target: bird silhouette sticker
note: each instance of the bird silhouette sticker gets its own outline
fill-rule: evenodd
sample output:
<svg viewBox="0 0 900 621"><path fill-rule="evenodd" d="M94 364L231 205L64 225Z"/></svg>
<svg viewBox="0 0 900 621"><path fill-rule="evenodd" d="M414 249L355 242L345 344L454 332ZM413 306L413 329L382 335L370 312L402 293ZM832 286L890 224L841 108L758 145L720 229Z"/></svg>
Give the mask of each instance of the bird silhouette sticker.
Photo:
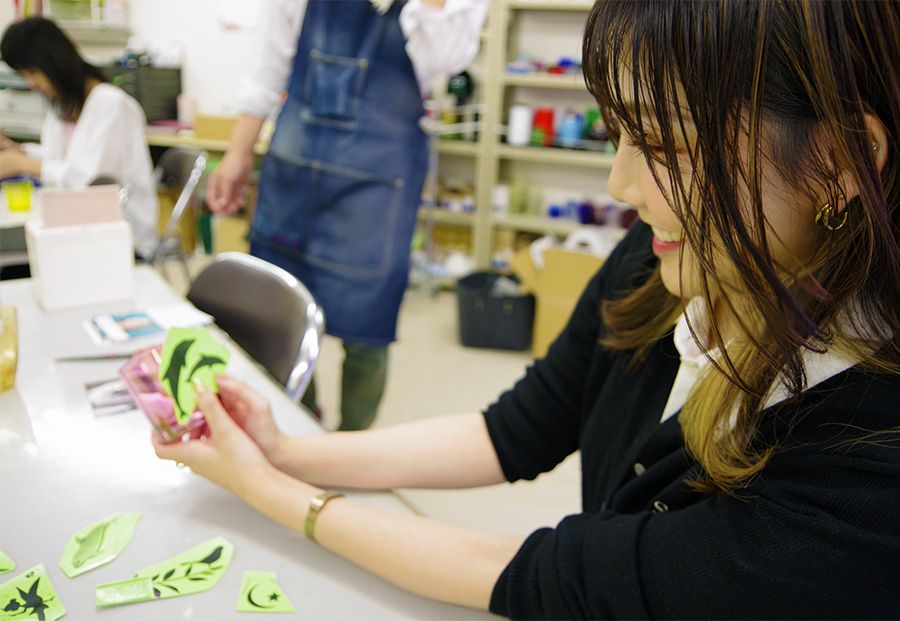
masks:
<svg viewBox="0 0 900 621"><path fill-rule="evenodd" d="M215 376L225 371L229 358L229 351L211 335L209 331L203 328L174 328L169 331L162 351L159 369L159 379L165 391L172 398L175 414L179 424L184 425L189 421L196 407L196 390L193 383L197 378L213 392L219 391Z"/></svg>
<svg viewBox="0 0 900 621"><path fill-rule="evenodd" d="M96 592L98 606L109 606L140 602L150 599L165 599L193 594L209 590L215 586L231 563L234 553L233 545L222 537L217 537L200 544L180 554L141 570L130 579L98 586Z"/></svg>
<svg viewBox="0 0 900 621"><path fill-rule="evenodd" d="M130 542L141 514L116 514L104 520L88 526L75 533L65 546L59 563L60 567L67 577L72 578L103 565L115 559Z"/></svg>
<svg viewBox="0 0 900 621"><path fill-rule="evenodd" d="M0 621L22 620L33 621L54 621L64 616L66 612L49 578L43 565L38 565L0 585Z"/></svg>
<svg viewBox="0 0 900 621"><path fill-rule="evenodd" d="M244 571L242 584L237 605L237 612L289 613L294 612L294 608L278 582L275 572Z"/></svg>

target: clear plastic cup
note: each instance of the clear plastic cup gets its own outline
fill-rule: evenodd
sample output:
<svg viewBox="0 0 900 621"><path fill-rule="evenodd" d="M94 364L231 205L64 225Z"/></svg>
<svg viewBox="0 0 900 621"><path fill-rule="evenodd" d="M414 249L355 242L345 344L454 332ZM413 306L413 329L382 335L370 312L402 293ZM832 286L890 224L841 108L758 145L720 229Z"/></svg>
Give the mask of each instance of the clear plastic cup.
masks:
<svg viewBox="0 0 900 621"><path fill-rule="evenodd" d="M185 424L178 423L172 398L166 393L159 379L159 362L162 346L155 346L137 352L119 369L119 373L136 404L144 413L154 428L166 442L178 442L187 434L200 430L207 424L199 409L195 410Z"/></svg>
<svg viewBox="0 0 900 621"><path fill-rule="evenodd" d="M12 306L0 306L0 394L14 387L16 376L18 357L18 327L16 309Z"/></svg>

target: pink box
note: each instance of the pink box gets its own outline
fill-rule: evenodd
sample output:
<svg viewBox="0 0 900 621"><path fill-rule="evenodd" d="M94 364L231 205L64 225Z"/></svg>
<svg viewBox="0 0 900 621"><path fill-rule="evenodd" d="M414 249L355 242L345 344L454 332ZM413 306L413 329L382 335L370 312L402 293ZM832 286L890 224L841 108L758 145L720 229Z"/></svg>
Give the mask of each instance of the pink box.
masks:
<svg viewBox="0 0 900 621"><path fill-rule="evenodd" d="M199 409L195 410L186 424L179 424L175 415L172 398L166 393L159 379L157 358L158 360L163 346L159 345L139 351L132 356L127 363L119 369L119 373L135 402L147 417L154 428L167 443L179 441L187 434L201 429L206 426L206 421Z"/></svg>

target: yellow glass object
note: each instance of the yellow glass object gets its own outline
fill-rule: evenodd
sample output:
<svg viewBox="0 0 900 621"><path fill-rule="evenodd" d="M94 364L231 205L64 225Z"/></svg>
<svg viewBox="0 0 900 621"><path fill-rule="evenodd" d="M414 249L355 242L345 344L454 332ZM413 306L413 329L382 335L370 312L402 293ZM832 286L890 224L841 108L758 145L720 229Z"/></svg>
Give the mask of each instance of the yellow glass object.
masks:
<svg viewBox="0 0 900 621"><path fill-rule="evenodd" d="M18 355L18 330L16 310L13 306L0 306L0 393L10 389L15 385Z"/></svg>
<svg viewBox="0 0 900 621"><path fill-rule="evenodd" d="M2 191L9 211L18 212L26 212L30 210L31 206L31 201L34 188L33 182L29 180L17 180L2 183Z"/></svg>

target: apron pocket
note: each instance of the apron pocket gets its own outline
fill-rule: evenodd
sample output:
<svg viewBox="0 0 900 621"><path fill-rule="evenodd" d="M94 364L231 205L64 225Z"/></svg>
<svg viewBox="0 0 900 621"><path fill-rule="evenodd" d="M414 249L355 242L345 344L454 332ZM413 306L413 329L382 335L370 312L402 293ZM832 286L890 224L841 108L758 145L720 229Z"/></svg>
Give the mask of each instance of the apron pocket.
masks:
<svg viewBox="0 0 900 621"><path fill-rule="evenodd" d="M310 53L310 63L307 71L305 85L305 96L309 106L310 121L318 119L330 123L356 123L359 111L368 63L367 59L332 55L313 49Z"/></svg>
<svg viewBox="0 0 900 621"><path fill-rule="evenodd" d="M305 251L310 234L310 210L306 203L315 200L319 172L311 167L292 163L270 153L264 158L259 183L259 199L253 223L253 230L275 243L291 248L299 252Z"/></svg>
<svg viewBox="0 0 900 621"><path fill-rule="evenodd" d="M348 275L367 277L385 275L390 268L397 250L397 227L404 191L403 181L380 178L364 172L333 165L320 165L315 203L310 206L312 210L312 229L306 253L310 261Z"/></svg>

